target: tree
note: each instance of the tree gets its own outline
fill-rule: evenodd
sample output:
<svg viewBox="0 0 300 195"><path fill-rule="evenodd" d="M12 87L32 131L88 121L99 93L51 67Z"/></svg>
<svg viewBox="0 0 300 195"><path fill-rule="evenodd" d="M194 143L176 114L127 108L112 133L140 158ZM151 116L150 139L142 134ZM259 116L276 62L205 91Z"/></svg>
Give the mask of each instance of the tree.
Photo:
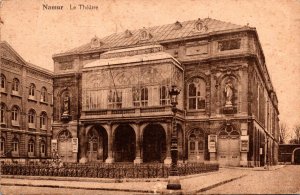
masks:
<svg viewBox="0 0 300 195"><path fill-rule="evenodd" d="M280 127L279 132L280 136L279 134L280 144L283 144L287 142L288 134L288 129L286 123L280 123Z"/></svg>
<svg viewBox="0 0 300 195"><path fill-rule="evenodd" d="M300 124L296 124L298 125L295 125L294 130L295 138L293 138L297 140L297 144L300 144Z"/></svg>
<svg viewBox="0 0 300 195"><path fill-rule="evenodd" d="M291 140L288 142L291 144L300 144L300 124L297 124L293 129L293 135L291 135Z"/></svg>

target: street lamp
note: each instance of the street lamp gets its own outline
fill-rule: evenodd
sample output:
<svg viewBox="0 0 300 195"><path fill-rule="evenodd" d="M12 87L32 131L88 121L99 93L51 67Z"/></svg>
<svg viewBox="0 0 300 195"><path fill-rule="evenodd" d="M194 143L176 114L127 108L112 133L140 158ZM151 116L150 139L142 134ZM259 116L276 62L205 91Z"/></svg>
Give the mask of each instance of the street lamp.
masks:
<svg viewBox="0 0 300 195"><path fill-rule="evenodd" d="M172 85L172 87L170 91L169 89L169 94L171 102L173 115L172 125L171 142L171 158L172 160L170 169L169 180L167 185L167 189L178 190L182 189L181 188L180 180L179 180L177 163L178 157L178 141L177 134L176 115L177 110L176 105L178 104L177 99L178 95L180 94L180 90L175 86L177 85Z"/></svg>

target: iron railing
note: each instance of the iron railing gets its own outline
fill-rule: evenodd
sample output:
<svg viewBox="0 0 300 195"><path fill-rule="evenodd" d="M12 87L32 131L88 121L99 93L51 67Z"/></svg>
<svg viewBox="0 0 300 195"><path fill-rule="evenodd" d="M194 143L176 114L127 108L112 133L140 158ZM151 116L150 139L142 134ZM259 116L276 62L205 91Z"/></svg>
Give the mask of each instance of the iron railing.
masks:
<svg viewBox="0 0 300 195"><path fill-rule="evenodd" d="M28 165L18 164L2 164L1 169L1 175L14 175L37 176L50 176L73 177L81 177L104 178L167 178L169 175L169 166L164 165L159 163L151 164L143 164L137 165L130 163L131 164L124 163L106 164L102 163L92 164L68 164L59 164L61 165L53 164L32 164ZM179 164L178 169L179 175L182 176L202 173L206 172L217 171L219 168L218 164L198 164L200 163L191 164Z"/></svg>

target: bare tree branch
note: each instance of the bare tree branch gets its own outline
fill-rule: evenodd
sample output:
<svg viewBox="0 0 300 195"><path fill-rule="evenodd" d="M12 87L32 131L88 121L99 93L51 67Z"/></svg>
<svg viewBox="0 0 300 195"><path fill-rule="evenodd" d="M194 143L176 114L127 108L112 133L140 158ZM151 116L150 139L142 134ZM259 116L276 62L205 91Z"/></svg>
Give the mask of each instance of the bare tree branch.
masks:
<svg viewBox="0 0 300 195"><path fill-rule="evenodd" d="M281 145L282 144L287 142L288 134L288 129L286 123L280 123L280 127L279 131L280 137L279 136L280 140Z"/></svg>
<svg viewBox="0 0 300 195"><path fill-rule="evenodd" d="M295 137L294 140L295 138L298 145L300 142L300 124L296 124L298 125L295 125L294 130Z"/></svg>

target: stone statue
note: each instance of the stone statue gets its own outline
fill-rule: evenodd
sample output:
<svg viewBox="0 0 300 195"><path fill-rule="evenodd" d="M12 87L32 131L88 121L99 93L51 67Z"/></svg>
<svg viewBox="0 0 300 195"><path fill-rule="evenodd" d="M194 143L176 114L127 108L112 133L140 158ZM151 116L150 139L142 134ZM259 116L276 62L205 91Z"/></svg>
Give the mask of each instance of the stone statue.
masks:
<svg viewBox="0 0 300 195"><path fill-rule="evenodd" d="M226 107L230 107L232 106L233 90L233 85L231 80L227 80L226 83L224 92L225 92L226 101L225 106Z"/></svg>
<svg viewBox="0 0 300 195"><path fill-rule="evenodd" d="M70 107L69 103L69 99L70 99L68 95L67 94L64 98L63 103L63 115L69 115L69 107Z"/></svg>

